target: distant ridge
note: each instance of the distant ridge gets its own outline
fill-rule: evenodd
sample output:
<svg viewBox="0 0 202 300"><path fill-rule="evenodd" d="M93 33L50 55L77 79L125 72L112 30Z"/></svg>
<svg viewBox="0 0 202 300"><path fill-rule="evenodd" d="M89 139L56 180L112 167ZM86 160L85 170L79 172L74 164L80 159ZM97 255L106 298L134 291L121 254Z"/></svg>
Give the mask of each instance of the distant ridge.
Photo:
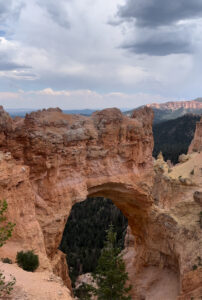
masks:
<svg viewBox="0 0 202 300"><path fill-rule="evenodd" d="M26 114L28 113L28 114L34 111L43 110L40 108L33 109L29 108L17 108L15 109L11 108L9 109L5 109L10 115L13 118L18 116L21 117L25 117ZM90 116L93 112L104 109L105 108L100 108L102 109L74 109L68 110L66 109L62 110L64 114L77 114L85 116ZM124 109L119 109L123 112L124 112L128 109L122 108Z"/></svg>
<svg viewBox="0 0 202 300"><path fill-rule="evenodd" d="M145 106L150 107L153 109L154 113L154 124L156 124L165 121L175 119L190 113L193 114L197 115L201 115L202 113L202 98L197 98L197 99L189 101L180 101L161 103L153 103L145 105ZM127 116L131 114L133 110L131 110L126 112Z"/></svg>
<svg viewBox="0 0 202 300"><path fill-rule="evenodd" d="M20 108L18 109L6 109L6 110L13 118L17 116L21 117L25 117L26 113L31 113L33 111L41 110L39 109L24 108ZM96 110L88 109L76 110L76 109L74 110L63 110L63 113L68 114L77 114L89 116Z"/></svg>
<svg viewBox="0 0 202 300"><path fill-rule="evenodd" d="M180 117L189 113L200 115L202 114L202 97L200 97L190 101L180 101L161 103L154 103L144 105L153 109L154 113L154 123L158 123ZM28 113L39 110L37 109L39 108L34 109L28 108L21 108L17 109L6 109L6 110L13 118L17 116L24 117ZM89 116L98 109L74 109L70 110L63 110L63 113L68 114L78 114L86 116ZM122 112L127 115L131 115L132 112L138 108L134 109L125 111L125 109L122 109Z"/></svg>
<svg viewBox="0 0 202 300"><path fill-rule="evenodd" d="M202 109L202 98L197 98L197 99L189 101L178 101L174 102L158 103L147 104L146 106L149 107L163 110L167 109L168 110L177 110L181 108L188 109Z"/></svg>

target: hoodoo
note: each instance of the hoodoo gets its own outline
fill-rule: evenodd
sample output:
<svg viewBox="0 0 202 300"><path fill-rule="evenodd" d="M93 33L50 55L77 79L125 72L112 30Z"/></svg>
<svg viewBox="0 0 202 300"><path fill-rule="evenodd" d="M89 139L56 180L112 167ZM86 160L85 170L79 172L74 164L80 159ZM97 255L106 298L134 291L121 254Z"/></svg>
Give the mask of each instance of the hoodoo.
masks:
<svg viewBox="0 0 202 300"><path fill-rule="evenodd" d="M202 269L198 262L198 257L202 257L202 250L201 246L202 238L199 220L199 214L202 209L199 202L195 201L193 196L195 192L202 193L202 179L201 175L202 161L202 153L195 152L189 155L189 158L171 169L160 157L156 162L152 157L153 142L152 127L153 112L150 108L145 107L133 113L132 117L126 117L116 108L108 109L93 113L91 117L63 114L60 109L49 109L28 114L24 119L18 118L13 120L1 107L0 112L0 197L6 199L8 203L8 219L16 223L12 238L0 250L0 255L15 258L17 251L32 248L40 257L40 271L49 270L60 276L70 289L70 285L65 256L58 249L69 213L73 204L85 200L87 196L102 196L110 198L121 210L128 220L135 241L130 246L133 250L128 266L130 280L133 286L133 294L135 299L180 299L197 299L202 293Z"/></svg>
<svg viewBox="0 0 202 300"><path fill-rule="evenodd" d="M202 116L199 122L197 122L196 127L195 136L194 134L194 139L193 139L191 144L189 148L189 153L193 152L202 151Z"/></svg>

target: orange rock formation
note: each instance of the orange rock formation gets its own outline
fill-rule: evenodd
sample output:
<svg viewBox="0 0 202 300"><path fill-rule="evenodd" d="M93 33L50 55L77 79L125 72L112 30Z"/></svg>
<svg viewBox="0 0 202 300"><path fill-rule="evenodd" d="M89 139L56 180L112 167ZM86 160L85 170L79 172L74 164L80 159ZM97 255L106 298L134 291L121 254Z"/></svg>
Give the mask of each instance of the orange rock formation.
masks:
<svg viewBox="0 0 202 300"><path fill-rule="evenodd" d="M192 271L192 267L197 261L198 256L202 257L200 245L201 239L201 229L197 222L201 205L193 200L193 193L202 189L199 164L195 167L195 171L190 184L180 178L175 178L175 172L168 173L163 162L158 160L154 168L152 154L153 145L152 126L153 114L151 108L146 107L138 111L134 112L131 118L126 117L117 109L108 109L95 113L90 117L63 114L60 109L51 109L34 112L21 119L12 120L2 107L0 113L0 197L8 200L8 218L16 224L12 238L0 251L0 256L6 256L14 258L18 250L33 248L40 256L40 268L52 271L63 278L67 285L71 287L64 255L58 249L65 224L73 204L85 200L87 196L102 196L110 198L121 210L128 219L134 239L134 256L133 269L130 275L131 281L134 287L133 292L137 300L144 296L140 278L146 268L152 267L173 272L179 288L179 299L187 299L191 296L195 297L201 293L201 269L199 265L196 271ZM149 289L150 281L144 291ZM193 275L193 280L188 284Z"/></svg>
<svg viewBox="0 0 202 300"><path fill-rule="evenodd" d="M196 127L195 134L191 144L189 148L189 153L193 152L194 151L202 151L202 116L199 122L197 122Z"/></svg>
<svg viewBox="0 0 202 300"><path fill-rule="evenodd" d="M147 104L147 107L156 108L156 109L160 109L165 110L163 109L173 110L173 111L181 108L188 109L198 109L198 110L202 109L202 102L197 99L196 100L188 101L179 101L173 102L159 103L155 103Z"/></svg>

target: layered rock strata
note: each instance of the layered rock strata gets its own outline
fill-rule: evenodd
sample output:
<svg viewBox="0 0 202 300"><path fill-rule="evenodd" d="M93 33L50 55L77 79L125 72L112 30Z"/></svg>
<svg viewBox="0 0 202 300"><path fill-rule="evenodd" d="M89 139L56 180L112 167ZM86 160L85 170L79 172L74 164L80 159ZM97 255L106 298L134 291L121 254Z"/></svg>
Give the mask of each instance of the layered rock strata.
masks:
<svg viewBox="0 0 202 300"><path fill-rule="evenodd" d="M202 109L202 103L199 98L194 100L190 101L181 101L161 103L155 103L145 105L148 107L164 110L170 110L185 109L198 109L198 110Z"/></svg>
<svg viewBox="0 0 202 300"><path fill-rule="evenodd" d="M33 248L40 256L40 268L51 271L63 278L64 282L70 287L70 283L64 254L58 250L65 224L73 204L85 200L87 196L103 196L111 199L121 210L128 220L134 240L133 271L130 278L134 287L133 291L134 299L139 299L143 297L140 277L146 269L151 267L174 272L181 299L188 299L187 295L195 295L200 292L200 265L194 272L192 268L197 262L197 257L202 257L200 245L201 241L201 230L197 220L201 207L193 198L194 191L201 192L202 188L200 164L195 165L194 174L189 171L184 172L182 165L193 167L194 159L198 159L202 162L201 157L194 157L184 163L176 169L170 170L161 159L154 164L152 156L153 143L152 128L153 113L148 107L135 112L130 118L125 116L117 109L108 109L94 113L91 117L62 114L61 109L50 109L31 113L23 119L12 120L2 107L0 113L0 197L8 200L8 219L16 223L12 238L0 251L1 256L5 255L14 258L18 250ZM195 278L189 288L187 283L193 271ZM186 178L179 174L187 172ZM145 290L149 288L149 282Z"/></svg>

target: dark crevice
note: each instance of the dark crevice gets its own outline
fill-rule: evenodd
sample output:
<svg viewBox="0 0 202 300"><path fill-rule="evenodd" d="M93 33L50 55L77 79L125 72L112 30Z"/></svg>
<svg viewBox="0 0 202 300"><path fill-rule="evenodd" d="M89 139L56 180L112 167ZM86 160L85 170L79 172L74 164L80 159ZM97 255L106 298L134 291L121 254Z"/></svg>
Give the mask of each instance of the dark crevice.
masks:
<svg viewBox="0 0 202 300"><path fill-rule="evenodd" d="M123 250L125 236L128 223L127 220L119 209L115 206L111 200L100 197L95 198L88 198L84 202L78 203L73 206L65 227L60 247L60 250L67 254L67 263L69 267L69 271L73 286L77 276L86 273L95 271L100 253L103 247L107 229L111 223L114 227L114 229L117 233L117 245Z"/></svg>

